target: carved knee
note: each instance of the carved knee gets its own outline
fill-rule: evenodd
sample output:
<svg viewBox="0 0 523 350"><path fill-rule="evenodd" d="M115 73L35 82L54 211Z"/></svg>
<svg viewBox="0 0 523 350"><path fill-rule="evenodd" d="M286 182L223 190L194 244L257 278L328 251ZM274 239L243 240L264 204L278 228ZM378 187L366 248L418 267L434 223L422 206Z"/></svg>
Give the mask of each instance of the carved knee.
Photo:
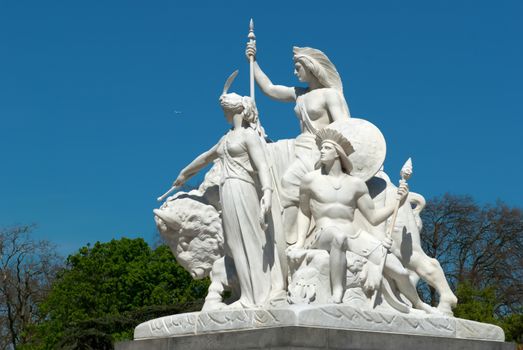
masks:
<svg viewBox="0 0 523 350"><path fill-rule="evenodd" d="M346 239L346 235L341 232L337 230L333 230L331 233L332 240L331 243L331 248L338 249L343 249L343 248L345 245Z"/></svg>

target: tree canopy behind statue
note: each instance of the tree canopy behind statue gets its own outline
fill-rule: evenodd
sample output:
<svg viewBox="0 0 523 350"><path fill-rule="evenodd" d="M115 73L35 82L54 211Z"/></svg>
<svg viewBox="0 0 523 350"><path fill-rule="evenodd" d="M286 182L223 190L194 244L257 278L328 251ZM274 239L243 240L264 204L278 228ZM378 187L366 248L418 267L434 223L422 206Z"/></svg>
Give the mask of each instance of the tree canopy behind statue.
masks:
<svg viewBox="0 0 523 350"><path fill-rule="evenodd" d="M190 311L202 307L197 301L205 295L208 284L207 280L193 281L188 273L177 264L172 254L165 245L152 250L143 239L123 239L82 247L77 253L68 257L67 266L60 274L49 296L42 306L42 312L46 314L47 320L37 327L38 344L32 344L32 348L76 348L76 343L90 343L99 350L110 344L111 340L115 340L131 338L134 326L142 320L167 314Z"/></svg>

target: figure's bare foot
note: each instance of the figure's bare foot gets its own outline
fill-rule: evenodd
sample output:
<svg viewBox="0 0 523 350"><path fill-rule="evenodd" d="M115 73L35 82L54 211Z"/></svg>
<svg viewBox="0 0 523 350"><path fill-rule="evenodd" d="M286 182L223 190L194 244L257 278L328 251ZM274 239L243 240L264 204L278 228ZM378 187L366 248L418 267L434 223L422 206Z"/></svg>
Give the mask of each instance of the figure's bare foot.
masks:
<svg viewBox="0 0 523 350"><path fill-rule="evenodd" d="M342 303L343 294L343 290L334 290L332 295L327 302L332 303L338 304Z"/></svg>
<svg viewBox="0 0 523 350"><path fill-rule="evenodd" d="M328 298L327 303L330 304L341 304L341 301L339 301L333 298L335 297L332 296Z"/></svg>

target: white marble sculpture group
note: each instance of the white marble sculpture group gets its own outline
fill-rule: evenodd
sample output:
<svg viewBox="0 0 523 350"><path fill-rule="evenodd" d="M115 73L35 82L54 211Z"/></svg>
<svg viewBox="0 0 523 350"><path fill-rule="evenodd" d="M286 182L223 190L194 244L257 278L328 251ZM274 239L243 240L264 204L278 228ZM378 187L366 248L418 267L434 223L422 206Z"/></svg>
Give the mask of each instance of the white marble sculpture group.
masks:
<svg viewBox="0 0 523 350"><path fill-rule="evenodd" d="M351 117L340 77L334 65L323 52L312 48L294 47L294 74L307 87L290 87L273 84L256 61L256 45L252 24L245 53L250 65L250 97L228 92L238 72L227 79L219 101L231 129L213 147L196 158L180 172L171 189L157 200L166 202L153 211L157 227L181 265L197 280L209 276L211 281L202 311L163 317L142 323L135 330L135 340L264 328L292 326L385 332L503 341L504 333L500 327L454 318L452 309L457 302L438 261L426 255L420 244L421 212L426 204L422 195L408 191L407 181L413 173L410 157L401 170L399 185L395 186L383 169L386 152L386 142L378 128L368 121ZM254 97L255 82L264 94L278 101L294 102L301 132L297 138L269 142L260 123ZM439 293L439 303L436 308L423 303L415 287L421 278ZM167 196L209 164L213 164L198 189Z"/></svg>
<svg viewBox="0 0 523 350"><path fill-rule="evenodd" d="M406 180L412 173L410 159L402 170L400 184L397 188L383 171L386 148L385 141L380 131L368 121L351 117L340 77L334 65L323 52L312 48L294 48L294 74L307 87L290 87L273 84L257 63L253 29L245 52L251 67L251 97L228 92L237 72L230 76L219 99L226 118L233 127L211 149L203 153L182 170L172 185L177 188L210 163L214 163L198 190L179 192L168 198L159 209L154 210L157 225L179 262L195 278L212 277L203 311L280 307L292 304L346 304L356 308L409 314L413 312L450 316L457 301L437 260L428 257L421 248L419 233L422 225L419 214L425 202L421 195L409 192ZM296 139L267 142L254 99L254 80L264 94L278 101L294 102L301 133ZM415 288L420 277L439 292L439 305L435 308L422 303Z"/></svg>

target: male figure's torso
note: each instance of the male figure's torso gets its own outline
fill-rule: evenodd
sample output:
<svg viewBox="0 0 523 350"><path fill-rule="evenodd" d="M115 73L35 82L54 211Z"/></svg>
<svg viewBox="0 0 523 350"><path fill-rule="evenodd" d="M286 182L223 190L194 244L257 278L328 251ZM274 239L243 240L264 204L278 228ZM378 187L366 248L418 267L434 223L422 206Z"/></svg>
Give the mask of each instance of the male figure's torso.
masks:
<svg viewBox="0 0 523 350"><path fill-rule="evenodd" d="M320 169L308 174L311 180L309 184L310 198L310 204L311 215L315 220L317 228L323 228L336 227L349 235L353 235L355 230L353 226L354 212L357 206L357 200L362 195L361 186L363 182L357 178L351 176L344 173L338 176L334 176L326 174L322 174Z"/></svg>
<svg viewBox="0 0 523 350"><path fill-rule="evenodd" d="M335 232L343 233L346 237L346 248L356 254L370 259L370 255L382 243L369 233L361 230L354 225L354 213L358 205L357 202L360 197L365 194L366 184L358 178L345 174L338 177L322 174L320 169L308 174L309 180L308 188L310 199L309 205L311 214L315 221L316 227L315 241L312 247L318 249L324 249L329 250L334 231ZM374 256L372 260L376 260Z"/></svg>

